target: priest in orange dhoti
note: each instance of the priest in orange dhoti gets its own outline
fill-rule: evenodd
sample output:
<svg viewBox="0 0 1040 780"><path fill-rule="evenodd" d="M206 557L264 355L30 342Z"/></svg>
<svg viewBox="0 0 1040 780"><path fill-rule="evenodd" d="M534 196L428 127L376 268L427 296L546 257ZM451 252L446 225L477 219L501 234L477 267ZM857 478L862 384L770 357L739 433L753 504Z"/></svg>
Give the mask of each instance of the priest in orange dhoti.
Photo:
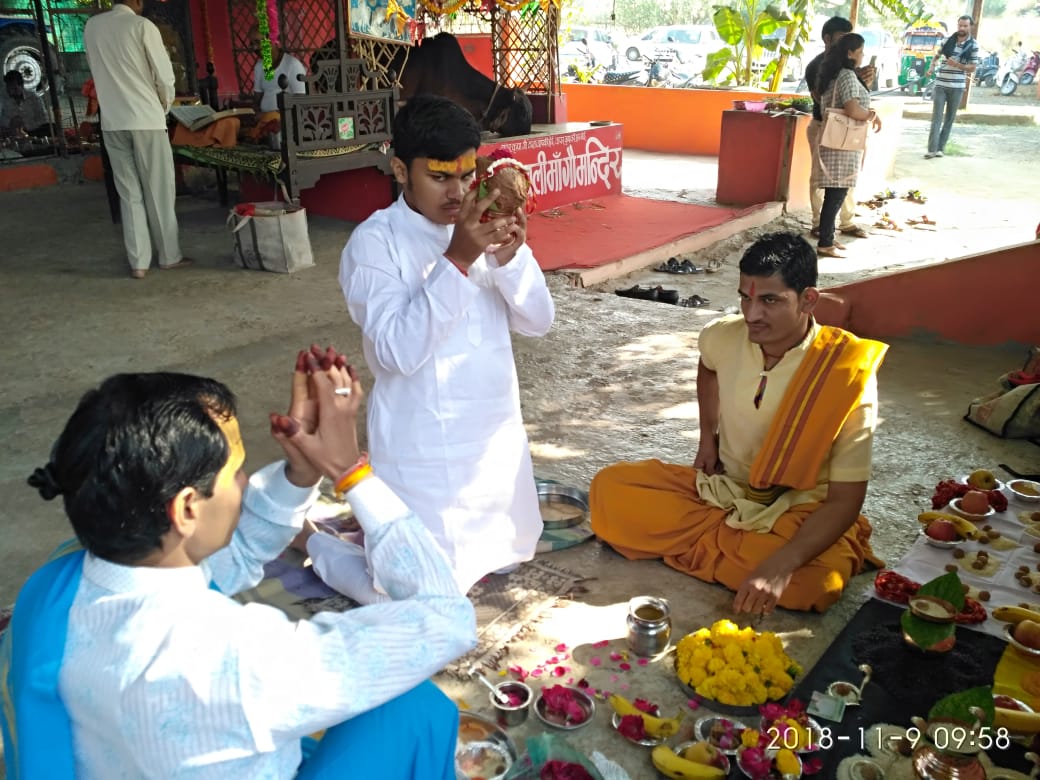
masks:
<svg viewBox="0 0 1040 780"><path fill-rule="evenodd" d="M697 390L702 438L692 466L667 464L657 460L610 465L595 476L590 493L592 527L597 535L629 559L662 558L667 565L703 580L720 583L735 591L735 611L766 614L776 607L824 611L839 598L847 581L868 562L880 566L870 547L871 524L860 513L867 489L877 408L876 372L888 346L816 322L812 314L818 300L816 252L804 239L792 233L774 233L761 237L746 251L740 263L739 291L742 314L722 317L708 324L700 334Z"/></svg>

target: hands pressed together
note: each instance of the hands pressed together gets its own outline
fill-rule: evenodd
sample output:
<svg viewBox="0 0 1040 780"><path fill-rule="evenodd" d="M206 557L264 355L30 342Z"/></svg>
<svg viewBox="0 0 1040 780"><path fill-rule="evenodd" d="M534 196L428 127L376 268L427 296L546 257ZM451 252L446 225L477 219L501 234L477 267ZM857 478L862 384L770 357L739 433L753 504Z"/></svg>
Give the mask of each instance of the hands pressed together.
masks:
<svg viewBox="0 0 1040 780"><path fill-rule="evenodd" d="M286 414L270 413L271 434L283 448L287 459L286 476L295 485L308 487L316 484L323 475L335 481L359 461L360 453L357 440L356 419L364 394L356 370L330 346L324 350L313 344L310 349L299 351L293 375L290 406Z"/></svg>
<svg viewBox="0 0 1040 780"><path fill-rule="evenodd" d="M445 254L452 262L466 270L486 251L493 253L500 265L505 265L513 259L519 246L526 242L527 216L522 208L518 208L512 215L493 218L486 222L481 222L481 217L489 207L493 205L501 194L498 189L491 190L486 197L478 200L478 191L474 189L467 193L462 202L459 215L455 223L453 235Z"/></svg>

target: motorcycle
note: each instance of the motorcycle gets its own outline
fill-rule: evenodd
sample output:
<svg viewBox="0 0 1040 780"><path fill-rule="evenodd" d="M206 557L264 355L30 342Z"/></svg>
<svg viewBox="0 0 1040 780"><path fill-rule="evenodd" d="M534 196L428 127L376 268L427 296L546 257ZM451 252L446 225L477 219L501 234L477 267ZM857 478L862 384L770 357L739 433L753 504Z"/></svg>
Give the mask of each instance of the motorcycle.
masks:
<svg viewBox="0 0 1040 780"><path fill-rule="evenodd" d="M1038 69L1040 69L1040 51L1033 51L1021 73L1020 82L1023 85L1028 85L1034 83Z"/></svg>
<svg viewBox="0 0 1040 780"><path fill-rule="evenodd" d="M604 74L602 83L608 85L663 86L669 85L672 62L672 56L664 52L656 52L654 56L642 55L644 65L637 69L625 71L609 71Z"/></svg>
<svg viewBox="0 0 1040 780"><path fill-rule="evenodd" d="M1022 46L1021 40L1017 49L1014 49L1011 55L1001 66L995 78L996 83L1001 95L1008 96L1014 94L1020 81L1021 74L1027 63L1029 56L1027 52Z"/></svg>
<svg viewBox="0 0 1040 780"><path fill-rule="evenodd" d="M996 78L999 68L1000 62L999 57L996 52L991 52L984 58L980 62L974 74L976 86L995 87L997 82Z"/></svg>

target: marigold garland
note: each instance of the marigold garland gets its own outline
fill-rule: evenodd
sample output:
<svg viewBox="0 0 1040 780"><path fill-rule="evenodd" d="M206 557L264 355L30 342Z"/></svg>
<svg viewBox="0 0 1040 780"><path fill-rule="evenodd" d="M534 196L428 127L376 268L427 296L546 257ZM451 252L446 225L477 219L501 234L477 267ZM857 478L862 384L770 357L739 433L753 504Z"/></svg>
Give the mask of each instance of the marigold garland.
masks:
<svg viewBox="0 0 1040 780"><path fill-rule="evenodd" d="M449 15L454 13L472 0L426 0L419 0L422 6L435 15ZM492 0L493 3L504 10L511 12L517 12L532 4L535 0L520 0L516 3L509 0ZM537 0L538 4L543 11L547 11L550 5L561 8L561 0Z"/></svg>
<svg viewBox="0 0 1040 780"><path fill-rule="evenodd" d="M794 678L802 672L801 667L786 654L779 638L772 632L757 633L749 627L740 628L730 620L719 620L709 628L703 628L682 638L676 648L676 671L681 681L689 685L701 696L730 706L751 706L782 698L794 686Z"/></svg>

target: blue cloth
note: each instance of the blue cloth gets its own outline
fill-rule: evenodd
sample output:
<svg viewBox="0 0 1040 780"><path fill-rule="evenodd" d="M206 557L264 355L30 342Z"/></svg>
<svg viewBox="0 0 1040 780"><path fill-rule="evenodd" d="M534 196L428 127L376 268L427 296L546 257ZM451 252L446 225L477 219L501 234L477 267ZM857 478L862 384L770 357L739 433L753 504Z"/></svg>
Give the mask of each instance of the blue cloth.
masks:
<svg viewBox="0 0 1040 780"><path fill-rule="evenodd" d="M303 743L304 760L297 775L298 780L338 780L343 777L376 778L383 780L456 780L454 757L459 723L457 706L431 682L427 681L377 708L328 729L320 741L305 739Z"/></svg>
<svg viewBox="0 0 1040 780"><path fill-rule="evenodd" d="M12 618L0 644L0 686L2 690L2 719L5 763L9 780L55 779L74 778L74 759L71 723L58 694L58 678L64 653L67 630L67 617L80 583L84 551L80 551L61 555L37 570L24 585L18 597Z"/></svg>

